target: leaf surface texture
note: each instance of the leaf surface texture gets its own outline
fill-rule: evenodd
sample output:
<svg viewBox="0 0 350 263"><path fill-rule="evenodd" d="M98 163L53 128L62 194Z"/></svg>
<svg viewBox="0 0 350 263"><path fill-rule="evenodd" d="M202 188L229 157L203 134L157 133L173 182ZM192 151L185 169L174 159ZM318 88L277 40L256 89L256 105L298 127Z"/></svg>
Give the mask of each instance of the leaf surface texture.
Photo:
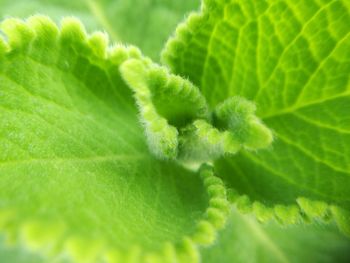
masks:
<svg viewBox="0 0 350 263"><path fill-rule="evenodd" d="M107 257L112 263L121 258L123 262L165 258L172 260L196 261L197 257L196 244L207 243L213 239L216 228L223 224L225 216L224 210L212 206L209 202L214 197L226 203L226 194L221 181L203 183L206 177L214 178L210 167L204 168L202 177L173 163L158 161L149 154L137 116L137 111L130 91L119 75L119 64L129 59L142 59L138 48L118 46L109 48L106 35L98 32L88 36L79 21L68 18L62 21L60 30L48 17L34 16L24 22L16 19L5 20L1 27L7 39L0 42L0 172L0 228L6 233L9 240L17 240L34 250L46 251L50 254L66 253L77 262L92 262ZM209 192L211 187L218 187L219 191Z"/></svg>
<svg viewBox="0 0 350 263"><path fill-rule="evenodd" d="M350 210L350 147L350 86L349 82L350 62L350 14L348 1L285 1L271 0L267 1L239 0L224 1L209 0L204 2L201 12L192 14L185 23L178 26L175 36L169 40L163 52L163 60L177 74L187 77L201 89L212 109L227 98L238 95L255 102L257 109L257 114L274 133L274 142L270 148L253 152L241 152L236 156L222 158L214 163L216 171L227 182L228 186L234 188L241 194L246 194L253 199L271 206L278 203L291 204L300 196L337 205Z"/></svg>
<svg viewBox="0 0 350 263"><path fill-rule="evenodd" d="M24 18L36 14L41 14L48 15L58 23L63 17L70 16L74 16L79 18L89 30L102 30L107 32L114 41L133 44L141 48L144 54L158 60L160 51L169 35L178 23L182 21L186 13L192 10L198 9L201 0L119 0L115 1L111 0L76 0L72 1L68 0L18 0L14 1L8 0L0 0L1 9L0 14L1 19L14 16Z"/></svg>

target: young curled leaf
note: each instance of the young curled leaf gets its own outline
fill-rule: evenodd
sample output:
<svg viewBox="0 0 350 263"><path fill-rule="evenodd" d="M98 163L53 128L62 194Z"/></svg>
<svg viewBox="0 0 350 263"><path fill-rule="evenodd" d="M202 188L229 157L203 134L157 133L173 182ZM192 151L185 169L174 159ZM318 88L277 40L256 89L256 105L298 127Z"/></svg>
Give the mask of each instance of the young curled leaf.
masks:
<svg viewBox="0 0 350 263"><path fill-rule="evenodd" d="M227 99L223 102L216 106L214 113L214 122L216 126L230 131L235 139L240 142L248 149L258 149L267 147L272 143L273 139L272 133L255 114L256 110L256 107L254 103L238 96L236 96Z"/></svg>
<svg viewBox="0 0 350 263"><path fill-rule="evenodd" d="M348 0L301 1L259 0L204 0L200 11L192 14L176 30L174 36L170 38L163 51L163 61L175 73L187 78L199 87L211 108L215 110L214 127L231 127L236 136L246 141L245 149L265 147L273 138L272 146L256 151L241 151L233 156L225 156L216 160L214 164L216 170L228 186L253 199L272 206L281 203L288 205L294 204L296 199L302 196L340 207L339 212L345 224L350 225L345 214L350 212L350 84L350 8ZM257 106L256 116L262 121L253 118L247 130L240 120L250 114L242 110L243 105L248 106L241 100L228 98L238 96L251 101ZM231 118L228 110L239 112L240 118ZM264 124L272 130L273 134L267 130ZM232 107L225 104L237 104ZM254 107L249 107L253 112Z"/></svg>
<svg viewBox="0 0 350 263"><path fill-rule="evenodd" d="M120 71L125 81L134 92L134 96L139 108L141 124L143 124L150 151L154 153L158 158L173 159L177 158L178 148L178 137L180 128L190 124L194 119L208 118L208 110L205 99L194 85L178 76L172 75L164 68L152 63L146 59L131 59L123 63L120 67Z"/></svg>
<svg viewBox="0 0 350 263"><path fill-rule="evenodd" d="M172 74L165 68L153 63L148 58L127 60L119 67L124 80L133 91L135 99L139 109L141 123L143 124L150 151L160 159L175 159L186 162L195 162L199 163L216 159L227 154L235 154L243 147L250 150L266 147L272 142L272 132L255 116L255 104L239 97L233 97L218 105L213 114L210 114L206 101L197 87L187 80Z"/></svg>

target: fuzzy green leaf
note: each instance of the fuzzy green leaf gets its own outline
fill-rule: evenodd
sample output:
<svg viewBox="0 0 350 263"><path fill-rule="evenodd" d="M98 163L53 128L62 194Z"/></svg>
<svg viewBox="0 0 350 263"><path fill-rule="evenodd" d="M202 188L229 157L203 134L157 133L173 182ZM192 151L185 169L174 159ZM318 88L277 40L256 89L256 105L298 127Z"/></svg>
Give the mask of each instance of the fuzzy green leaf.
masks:
<svg viewBox="0 0 350 263"><path fill-rule="evenodd" d="M150 149L155 155L161 158L176 158L178 151L178 136L180 128L189 124L195 119L208 118L209 114L206 102L204 98L196 87L192 83L177 76L172 75L164 68L145 60L143 61L135 59L129 60L122 64L120 68L123 78L135 94L135 98L138 105L141 117L141 121L144 125L146 135Z"/></svg>
<svg viewBox="0 0 350 263"><path fill-rule="evenodd" d="M257 149L264 148L268 146L272 143L273 137L272 132L257 118L255 114L256 108L255 104L243 98L235 96L227 99L223 102L217 105L215 109L214 116L215 120L214 122L216 126L229 130L236 139L236 140L241 142L247 149Z"/></svg>
<svg viewBox="0 0 350 263"><path fill-rule="evenodd" d="M155 156L161 159L176 159L187 162L199 163L216 159L226 154L234 154L242 147L253 150L269 146L272 141L272 132L256 117L254 104L242 98L238 97L226 100L216 108L214 114L210 114L206 100L197 87L187 80L172 74L165 68L153 63L146 59L130 59L123 63L120 68L123 79L133 91L136 102L139 107L140 119L143 124L148 144L151 151ZM214 125L220 127L218 130Z"/></svg>
<svg viewBox="0 0 350 263"><path fill-rule="evenodd" d="M179 26L174 37L170 39L163 53L164 60L175 73L188 78L201 89L212 109L225 99L237 95L253 101L257 107L257 115L274 133L274 143L270 148L256 152L241 151L239 155L229 158L222 158L215 163L215 169L225 180L229 186L234 188L241 194L247 194L253 199L269 205L294 203L297 198L301 196L337 205L348 211L350 207L350 74L350 2L346 0L304 1L293 1L271 0L266 1L244 0L208 0L203 3L202 12L192 14L185 23ZM343 221L349 225L350 217L343 214Z"/></svg>
<svg viewBox="0 0 350 263"><path fill-rule="evenodd" d="M108 47L108 40L103 33L86 34L80 22L74 19L63 19L60 30L48 17L34 16L25 21L13 19L6 20L0 25L7 40L0 40L0 228L10 242L21 242L28 248L54 258L65 255L77 262L95 262L107 258L108 262L149 261L162 262L176 260L180 262L192 262L198 259L196 244L207 244L213 241L216 228L221 227L225 219L226 210L211 203L213 199L225 205L226 193L221 181L214 177L210 167L203 167L201 171L202 177L175 164L156 160L148 151L131 92L121 78L119 67L125 60L142 59L137 48L120 46ZM212 192L212 188L221 190Z"/></svg>
<svg viewBox="0 0 350 263"><path fill-rule="evenodd" d="M75 16L82 20L85 26L90 30L102 30L107 32L114 41L119 41L126 43L134 44L141 48L145 54L155 59L158 59L161 48L171 32L175 28L177 23L181 21L186 13L199 7L200 1L196 0L116 0L30 0L0 0L0 19L11 16L15 16L23 18L39 13L50 16L58 23L63 16Z"/></svg>
<svg viewBox="0 0 350 263"><path fill-rule="evenodd" d="M227 263L235 262L240 263L254 262L261 263L297 263L301 262L344 263L349 262L350 258L349 250L350 248L350 241L339 233L334 225L327 226L318 224L308 225L294 225L286 227L282 227L275 223L271 223L263 225L256 221L254 217L241 214L235 210L231 213L227 226L220 233L217 243L213 246L202 250L203 263L210 263L214 262Z"/></svg>

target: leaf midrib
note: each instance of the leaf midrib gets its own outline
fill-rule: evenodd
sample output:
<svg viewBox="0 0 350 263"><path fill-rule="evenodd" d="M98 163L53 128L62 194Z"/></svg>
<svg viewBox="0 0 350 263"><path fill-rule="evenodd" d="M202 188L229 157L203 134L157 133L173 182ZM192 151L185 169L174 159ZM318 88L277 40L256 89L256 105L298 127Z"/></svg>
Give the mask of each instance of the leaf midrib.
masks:
<svg viewBox="0 0 350 263"><path fill-rule="evenodd" d="M294 105L296 106L286 108L278 112L276 112L268 114L259 114L259 117L263 119L264 120L272 118L279 116L282 116L288 114L294 113L294 112L299 110L305 108L330 101L350 96L350 90L347 89L345 92L338 94L334 96L330 96L325 99L323 97L323 99L311 101L310 103L306 103L301 105Z"/></svg>
<svg viewBox="0 0 350 263"><path fill-rule="evenodd" d="M350 173L348 172L350 171L346 168L348 167L342 168L343 167L338 167L326 160L324 160L312 154L312 152L305 147L302 146L302 143L301 145L296 143L296 141L295 139L293 143L293 140L288 139L288 136L280 135L282 134L276 131L275 132L279 138L287 144L293 147L294 147L300 151L306 156L307 156L312 159L317 163L320 163L328 167L334 171L335 172L346 174Z"/></svg>
<svg viewBox="0 0 350 263"><path fill-rule="evenodd" d="M275 170L264 163L257 158L253 156L253 154L246 152L245 151L242 155L246 158L257 164L261 167L270 172L270 173L275 175L282 179L289 184L300 189L303 189L314 193L315 194L328 200L330 197L330 195L325 194L322 192L318 191L318 189L311 188L310 186L304 185L300 185L300 183L295 181L290 177L285 176L281 173ZM344 198L340 199L337 199L337 201L349 202L349 199L345 199Z"/></svg>

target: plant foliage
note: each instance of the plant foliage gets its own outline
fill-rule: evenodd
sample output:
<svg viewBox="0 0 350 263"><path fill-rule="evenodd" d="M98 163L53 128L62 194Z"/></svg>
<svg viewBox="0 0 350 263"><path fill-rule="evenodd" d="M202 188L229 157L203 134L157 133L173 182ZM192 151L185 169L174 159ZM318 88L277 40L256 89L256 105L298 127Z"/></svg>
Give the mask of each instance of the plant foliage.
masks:
<svg viewBox="0 0 350 263"><path fill-rule="evenodd" d="M167 37L186 12L197 9L198 1L142 0L98 1L59 1L49 0L15 1L0 0L0 15L4 18L0 27L0 221L0 262L209 262L346 262L350 260L350 109L350 6L347 0L290 1L286 0L203 0L200 10L189 14L166 42Z"/></svg>

